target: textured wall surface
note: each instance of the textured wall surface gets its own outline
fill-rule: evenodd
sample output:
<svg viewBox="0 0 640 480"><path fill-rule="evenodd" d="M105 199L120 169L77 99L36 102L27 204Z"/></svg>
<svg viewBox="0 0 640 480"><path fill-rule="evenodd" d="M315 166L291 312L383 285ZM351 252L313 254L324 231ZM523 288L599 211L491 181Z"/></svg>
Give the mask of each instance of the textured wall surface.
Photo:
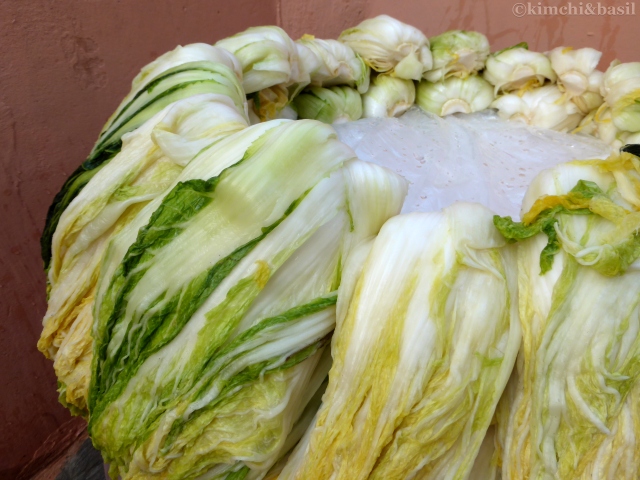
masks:
<svg viewBox="0 0 640 480"><path fill-rule="evenodd" d="M71 431L82 431L82 423L69 423L69 414L57 403L52 365L35 348L45 308L44 277L41 267L38 242L48 205L63 182L88 153L103 123L128 90L131 79L142 65L177 45L198 41L211 42L254 25L279 23L295 38L309 32L320 37L336 37L342 30L370 16L387 13L421 28L429 37L453 28L476 29L488 35L494 50L527 40L533 50L544 50L558 45L591 46L605 51L601 70L615 57L627 62L637 58L636 16L515 16L511 8L520 0L454 0L446 3L424 0L244 0L28 0L2 0L0 6L0 169L0 330L0 479L13 479L32 460L25 475L52 456L52 452L68 444Z"/></svg>
<svg viewBox="0 0 640 480"><path fill-rule="evenodd" d="M635 6L635 15L598 15L597 8L589 15L583 7L583 15L550 15L527 14L527 4L537 7L539 3L543 6L576 6L589 3L576 0L462 0L439 1L427 0L325 0L320 8L318 2L294 0L280 0L278 14L282 25L292 37L297 38L306 32L321 37L335 38L344 29L364 19L381 14L387 14L418 27L429 37L451 29L477 30L487 35L493 51L526 41L532 50L545 51L557 46L592 47L604 52L599 68L604 71L612 59L618 58L622 61L640 60L637 46L638 38L636 26L640 13L640 1ZM635 2L605 0L600 0L600 5L624 6ZM518 17L520 5L525 5L525 15ZM591 4L595 6L599 3L595 1ZM538 13L534 8L530 13Z"/></svg>
<svg viewBox="0 0 640 480"><path fill-rule="evenodd" d="M293 0L278 0L278 18L280 24L294 40L305 34L312 34L320 38L336 38L345 29L355 25L371 15L370 10L371 0L323 0L320 8L320 2ZM429 2L421 2L424 9ZM417 1L415 5L421 5Z"/></svg>
<svg viewBox="0 0 640 480"><path fill-rule="evenodd" d="M0 313L0 479L13 479L50 435L70 417L58 403L52 365L35 349L45 308L45 286L38 241L48 206L65 179L83 160L91 148L102 125L128 90L131 80L140 67L176 45L199 41L212 42L253 25L275 23L275 2L261 0L137 0L133 1L99 0L3 0L0 4L0 164ZM37 455L47 455L41 448Z"/></svg>

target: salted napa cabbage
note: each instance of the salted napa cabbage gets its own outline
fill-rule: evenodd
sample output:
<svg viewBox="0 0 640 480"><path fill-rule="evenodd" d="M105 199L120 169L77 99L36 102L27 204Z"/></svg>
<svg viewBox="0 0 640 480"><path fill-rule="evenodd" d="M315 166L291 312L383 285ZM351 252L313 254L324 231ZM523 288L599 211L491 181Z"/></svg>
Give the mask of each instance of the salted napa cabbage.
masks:
<svg viewBox="0 0 640 480"><path fill-rule="evenodd" d="M640 381L640 300L640 158L624 153L607 159L564 164L540 174L531 185L523 202L523 223L496 217L496 224L509 239L521 241L518 254L519 307L523 333L523 343L518 368L516 396L510 407L504 443L502 479L637 479L640 472L640 425L638 421Z"/></svg>
<svg viewBox="0 0 640 480"><path fill-rule="evenodd" d="M476 73L484 68L485 62L490 53L490 47L487 37L479 32L459 30L450 30L430 39L433 62L433 69L424 74L424 78L432 82L437 82L452 76L464 77Z"/></svg>
<svg viewBox="0 0 640 480"><path fill-rule="evenodd" d="M242 83L242 70L239 62L234 56L225 50L203 43L196 43L183 46L178 46L173 50L163 54L150 63L144 66L132 81L131 90L123 99L108 121L102 129L101 133L105 131L109 126L113 119L120 115L121 111L150 83L159 76L171 69L192 62L207 62L218 63L224 65L233 71L238 81Z"/></svg>
<svg viewBox="0 0 640 480"><path fill-rule="evenodd" d="M289 94L287 88L281 85L275 85L275 86L263 89L251 95L248 103L250 114L252 118L252 124L271 120L279 118L279 114L289 105Z"/></svg>
<svg viewBox="0 0 640 480"><path fill-rule="evenodd" d="M512 47L493 53L487 59L483 77L495 87L495 92L510 92L516 90L522 90L543 85L545 81L556 82L557 76L552 68L550 60L542 53L529 51L526 43L521 43Z"/></svg>
<svg viewBox="0 0 640 480"><path fill-rule="evenodd" d="M336 40L317 39L311 35L305 35L295 42L312 53L313 59L307 62L306 68L309 73L310 85L326 87L337 85L346 85L357 89L360 94L365 93L369 87L370 75L370 70L361 57L349 46Z"/></svg>
<svg viewBox="0 0 640 480"><path fill-rule="evenodd" d="M620 136L621 144L624 145L630 144L634 145L640 145L640 132L634 133L625 132L625 133Z"/></svg>
<svg viewBox="0 0 640 480"><path fill-rule="evenodd" d="M640 62L623 63L613 62L604 75L602 87L602 93L605 99L606 103L611 109L612 118L613 122L619 130L633 133L640 132Z"/></svg>
<svg viewBox="0 0 640 480"><path fill-rule="evenodd" d="M404 180L385 169L353 159L354 153L337 139L332 127L313 121L277 120L256 125L224 138L198 155L183 171L171 192L150 202L112 239L103 259L94 309L94 360L89 402L91 413L89 429L94 443L123 479L259 478L292 446L286 440L318 386L310 387L311 378L321 378L326 371L318 373L320 360L335 323L336 290L340 283L342 266L358 243L373 235L389 217L399 212L407 189Z"/></svg>
<svg viewBox="0 0 640 480"><path fill-rule="evenodd" d="M483 440L467 480L499 480L497 464L495 462L495 447L496 435L495 426L491 425L488 429L486 434Z"/></svg>
<svg viewBox="0 0 640 480"><path fill-rule="evenodd" d="M222 137L246 127L247 123L244 113L239 111L229 97L215 94L204 94L181 100L167 107L135 131L124 136L122 150L89 181L88 186L79 193L62 214L52 240L52 256L48 276L50 288L48 306L38 347L49 358L54 359L54 366L61 388L61 401L79 413L86 413L86 402L90 376L92 351L91 327L93 322L92 307L101 259L110 238L123 227L142 206L168 189L185 166L202 149Z"/></svg>
<svg viewBox="0 0 640 480"><path fill-rule="evenodd" d="M557 47L546 54L549 59L552 67L557 76L557 80L558 86L572 97L581 95L590 89L590 85L594 83L591 78L594 74L598 79L602 74L596 68L603 53L591 48L574 49L570 47Z"/></svg>
<svg viewBox="0 0 640 480"><path fill-rule="evenodd" d="M559 131L569 131L577 127L583 116L579 108L564 95L556 85L546 85L542 87L530 89L521 93L513 93L500 96L490 105L497 109L500 117L509 120L520 121L527 124Z"/></svg>
<svg viewBox="0 0 640 480"><path fill-rule="evenodd" d="M424 80L419 83L416 90L416 104L424 110L440 116L444 116L456 113L471 113L481 111L487 108L495 98L492 86L480 76L473 75L465 78L451 77L445 80L434 83Z"/></svg>
<svg viewBox="0 0 640 480"><path fill-rule="evenodd" d="M216 46L226 50L235 55L241 64L243 73L243 86L247 95L269 87L280 84L287 86L304 80L305 75L308 76L301 67L297 46L284 30L276 26L260 26L251 28L217 42Z"/></svg>
<svg viewBox="0 0 640 480"><path fill-rule="evenodd" d="M638 89L638 82L640 79L640 62L620 63L618 60L611 63L604 75L601 91L608 105L613 106L624 97Z"/></svg>
<svg viewBox="0 0 640 480"><path fill-rule="evenodd" d="M310 72L316 69L319 61L311 50L303 45L294 42L281 28L274 26L252 27L240 33L219 41L216 45L235 54L241 63L244 77L243 86L248 96L251 120L252 124L280 118L290 118L286 110L293 98L306 86L311 82Z"/></svg>
<svg viewBox="0 0 640 480"><path fill-rule="evenodd" d="M291 100L297 96L303 88L311 84L311 74L319 68L321 64L321 59L317 57L313 50L298 42L293 42L297 53L298 61L298 74L288 82L278 85L287 89L288 98Z"/></svg>
<svg viewBox="0 0 640 480"><path fill-rule="evenodd" d="M510 411L510 407L514 403L517 392L518 377L517 368L513 370L496 408L493 419L481 446L470 473L468 480L502 480L502 466L504 446Z"/></svg>
<svg viewBox="0 0 640 480"><path fill-rule="evenodd" d="M94 147L86 160L71 174L55 197L48 211L46 223L41 239L41 247L44 264L47 270L51 257L51 240L60 217L69 204L87 184L100 168L107 164L121 149L123 135L139 127L164 108L176 101L196 95L208 93L215 93L228 96L240 110L247 114L245 94L241 86L242 75L238 68L238 62L232 55L222 49L202 44L195 44L177 49L164 55L144 68L133 82L131 90L104 126Z"/></svg>
<svg viewBox="0 0 640 480"><path fill-rule="evenodd" d="M340 123L348 121L354 121L360 119L363 113L363 101L361 95L353 88L346 86L335 86L326 88L318 87L311 87L305 90L293 100L293 105L299 117L305 119L314 119L326 123Z"/></svg>
<svg viewBox="0 0 640 480"><path fill-rule="evenodd" d="M415 100L415 86L412 80L406 80L386 75L378 75L373 78L372 83L368 91L362 96L363 110L363 115L366 118L379 117L393 117L400 116L414 104Z"/></svg>
<svg viewBox="0 0 640 480"><path fill-rule="evenodd" d="M297 42L295 46L297 52L299 65L299 75L295 81L289 81L264 88L253 93L248 96L248 102L251 125L262 122L282 118L296 120L297 114L291 105L291 101L307 86L311 83L311 73L320 68L321 61L311 49Z"/></svg>
<svg viewBox="0 0 640 480"><path fill-rule="evenodd" d="M622 134L612 121L610 109L604 103L601 107L592 111L582 119L575 131L576 133L580 132L586 134L591 135L599 139L615 148L619 148L622 144L619 138Z"/></svg>
<svg viewBox="0 0 640 480"><path fill-rule="evenodd" d="M337 324L332 343L333 365L330 370L328 386L314 424L303 438L280 475L280 479L441 479L466 478L474 462L512 369L520 343L520 330L517 314L515 254L493 226L491 212L479 204L461 204L451 206L440 213L416 213L397 216L386 222L376 239L360 246L344 269L337 308Z"/></svg>
<svg viewBox="0 0 640 480"><path fill-rule="evenodd" d="M570 47L557 47L546 54L550 60L553 69L557 76L557 85L561 92L575 104L585 116L602 104L604 100L601 94L601 90L604 74L596 69L602 53L594 49L588 48L574 49Z"/></svg>
<svg viewBox="0 0 640 480"><path fill-rule="evenodd" d="M246 102L244 92L239 82L238 73L225 63L206 60L183 63L167 70L161 70L156 77L150 79L140 87L136 87L122 102L120 106L104 127L88 161L98 162L96 157L109 154L119 148L122 135L137 128L163 108L178 100L198 94L213 93L228 96L240 111L246 113ZM220 57L233 58L230 54L214 47L209 48L221 52ZM234 65L238 62L234 60L228 64Z"/></svg>
<svg viewBox="0 0 640 480"><path fill-rule="evenodd" d="M599 92L599 87L596 87L596 90L590 92L589 90L578 96L571 97L571 102L575 104L578 108L581 113L586 116L592 112L596 111L604 102L603 98Z"/></svg>
<svg viewBox="0 0 640 480"><path fill-rule="evenodd" d="M381 15L365 20L355 27L343 31L339 36L339 40L349 46L364 59L365 63L377 72L390 74L399 78L411 80L419 80L425 72L432 68L433 62L428 39L420 30L387 15Z"/></svg>

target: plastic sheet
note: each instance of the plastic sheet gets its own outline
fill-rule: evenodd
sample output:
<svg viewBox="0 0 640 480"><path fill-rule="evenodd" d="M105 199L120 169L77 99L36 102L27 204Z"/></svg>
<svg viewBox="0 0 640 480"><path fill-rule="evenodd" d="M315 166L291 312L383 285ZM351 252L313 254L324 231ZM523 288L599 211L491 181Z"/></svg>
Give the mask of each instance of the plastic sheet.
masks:
<svg viewBox="0 0 640 480"><path fill-rule="evenodd" d="M458 114L441 118L414 107L399 118L371 118L335 125L340 139L352 147L360 158L389 168L404 176L411 186L402 212L439 210L457 201L479 202L499 214L519 218L521 201L529 184L539 172L560 163L578 159L605 158L611 153L611 147L592 137L568 134L532 127L519 122L501 120L492 109L476 114Z"/></svg>

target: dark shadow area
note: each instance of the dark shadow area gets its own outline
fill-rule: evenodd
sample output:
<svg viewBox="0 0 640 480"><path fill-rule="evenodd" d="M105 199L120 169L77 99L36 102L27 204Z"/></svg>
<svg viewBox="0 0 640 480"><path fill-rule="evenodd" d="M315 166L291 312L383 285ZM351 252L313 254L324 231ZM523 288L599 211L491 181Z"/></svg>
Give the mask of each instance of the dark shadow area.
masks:
<svg viewBox="0 0 640 480"><path fill-rule="evenodd" d="M109 480L105 477L103 460L99 452L93 447L90 439L86 439L77 453L66 463L61 472L56 478L56 480Z"/></svg>

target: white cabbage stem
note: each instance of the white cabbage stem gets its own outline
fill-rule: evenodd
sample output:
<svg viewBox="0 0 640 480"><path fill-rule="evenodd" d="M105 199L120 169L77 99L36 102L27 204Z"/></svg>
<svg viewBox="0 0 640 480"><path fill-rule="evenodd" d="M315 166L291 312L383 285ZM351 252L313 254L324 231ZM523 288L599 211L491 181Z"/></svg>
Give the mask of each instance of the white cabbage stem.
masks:
<svg viewBox="0 0 640 480"><path fill-rule="evenodd" d="M570 97L579 96L588 91L595 91L591 77L593 75L600 77L601 73L595 70L603 53L591 48L584 48L575 50L570 47L558 47L547 53L551 63L552 67L558 77L558 85L562 90L567 92Z"/></svg>
<svg viewBox="0 0 640 480"><path fill-rule="evenodd" d="M362 96L363 106L363 115L365 118L378 117L393 117L401 115L413 105L415 101L415 87L413 81L380 74L373 79L370 89Z"/></svg>
<svg viewBox="0 0 640 480"><path fill-rule="evenodd" d="M512 120L521 121L530 125L561 131L568 131L574 129L579 123L583 115L575 104L566 98L556 85L547 85L542 87L531 89L518 94L512 93L497 98L491 106L497 109L501 118Z"/></svg>
<svg viewBox="0 0 640 480"><path fill-rule="evenodd" d="M483 34L472 31L452 30L430 39L433 58L433 69L424 74L424 78L432 82L436 82L454 76L464 78L484 68L485 62L490 52L489 42Z"/></svg>
<svg viewBox="0 0 640 480"><path fill-rule="evenodd" d="M478 75L472 75L465 78L450 77L446 80L434 83L424 80L418 86L416 96L416 103L426 111L442 116L458 113L470 113L483 110L489 106L494 98L493 89L489 83Z"/></svg>
<svg viewBox="0 0 640 480"><path fill-rule="evenodd" d="M339 36L339 40L349 46L364 59L367 65L377 72L390 74L402 79L419 80L425 72L432 68L433 62L429 41L425 35L416 28L406 24L386 15L365 20L355 27L343 31Z"/></svg>
<svg viewBox="0 0 640 480"><path fill-rule="evenodd" d="M368 91L370 79L370 69L359 55L355 53L351 47L336 40L330 40L317 39L311 35L305 35L295 43L311 53L313 59L306 62L305 66L308 70L311 86L318 86L327 87L337 85L344 85L356 88L360 94Z"/></svg>
<svg viewBox="0 0 640 480"><path fill-rule="evenodd" d="M496 93L500 91L506 92L540 86L547 81L555 82L557 77L551 66L549 59L542 53L529 51L525 45L518 45L493 54L487 58L484 78L494 85Z"/></svg>

